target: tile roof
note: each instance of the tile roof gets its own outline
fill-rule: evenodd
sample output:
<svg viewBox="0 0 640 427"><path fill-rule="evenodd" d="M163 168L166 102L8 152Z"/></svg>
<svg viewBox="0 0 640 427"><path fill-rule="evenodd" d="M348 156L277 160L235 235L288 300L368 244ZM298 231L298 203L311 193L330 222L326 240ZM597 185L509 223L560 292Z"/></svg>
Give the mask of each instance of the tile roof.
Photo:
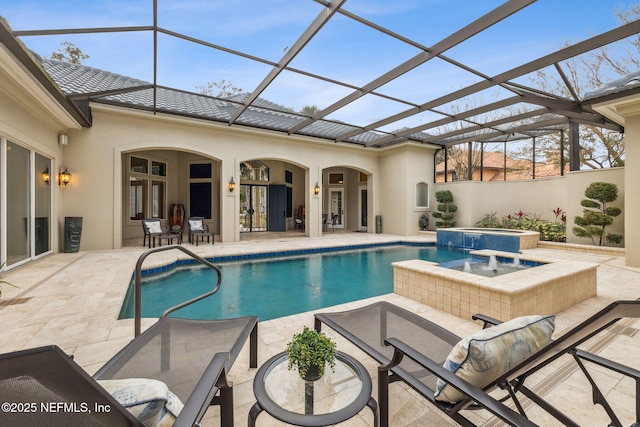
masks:
<svg viewBox="0 0 640 427"><path fill-rule="evenodd" d="M620 92L640 86L640 70L635 72L634 72L615 80L611 81L592 91L585 94L585 100Z"/></svg>
<svg viewBox="0 0 640 427"><path fill-rule="evenodd" d="M80 97L84 94L94 102L151 110L157 111L228 123L238 109L242 107L249 94L245 93L237 94L227 98L219 98L163 87L158 87L155 94L156 98L154 103L153 83L86 66L48 59L42 59L42 66L67 96ZM289 108L259 97L237 118L236 124L284 132L308 118ZM298 131L303 135L333 140L342 134L360 129L354 126L329 120L318 120ZM363 145L382 136L379 132L368 131L357 135L346 141L353 143Z"/></svg>

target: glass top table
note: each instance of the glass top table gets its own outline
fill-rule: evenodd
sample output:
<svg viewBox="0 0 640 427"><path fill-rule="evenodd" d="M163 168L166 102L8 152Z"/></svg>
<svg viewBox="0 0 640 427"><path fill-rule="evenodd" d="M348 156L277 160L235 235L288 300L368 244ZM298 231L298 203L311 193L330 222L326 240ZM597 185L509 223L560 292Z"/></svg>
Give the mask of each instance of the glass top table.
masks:
<svg viewBox="0 0 640 427"><path fill-rule="evenodd" d="M327 367L322 378L316 381L306 381L300 378L297 369L287 370L288 361L284 352L276 355L263 364L256 374L253 385L256 402L250 410L248 426L254 427L257 416L264 410L276 419L290 424L307 427L332 425L346 420L354 416L367 406L372 410L374 417L374 425L378 426L378 411L377 404L371 396L372 389L371 378L361 363L345 353L337 352L335 368Z"/></svg>

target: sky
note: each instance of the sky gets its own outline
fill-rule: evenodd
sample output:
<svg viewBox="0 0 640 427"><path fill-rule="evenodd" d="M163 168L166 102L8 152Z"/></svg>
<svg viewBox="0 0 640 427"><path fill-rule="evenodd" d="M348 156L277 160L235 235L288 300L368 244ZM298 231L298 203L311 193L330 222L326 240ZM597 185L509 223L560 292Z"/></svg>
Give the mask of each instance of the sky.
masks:
<svg viewBox="0 0 640 427"><path fill-rule="evenodd" d="M163 34L158 37L158 84L194 92L209 82L227 81L247 92L252 92L323 9L322 5L312 0L158 0L158 26L263 60L255 61ZM417 47L383 34L342 15L334 16L291 62L290 66L296 69L325 76L355 87L364 85L419 53L421 47L429 47L502 4L500 0L346 0L344 9L417 42ZM581 0L540 0L444 53L447 57L492 76L557 50L567 43L575 43L618 26L616 11L626 9L637 1ZM142 26L153 24L152 0L0 0L0 13L15 30ZM82 64L148 81L153 81L153 34L148 31L137 32L29 37L22 38L26 45L42 57L60 49L62 41L70 41L91 57ZM479 81L478 77L436 58L378 89L380 93L419 104ZM308 104L323 108L352 92L352 88L331 84L300 74L284 71L260 97L297 110ZM359 125L367 125L384 115L405 110L407 105L368 95L328 117ZM412 125L418 120L430 120L426 112L424 117L410 119ZM499 93L486 93L486 97L500 97ZM396 129L404 123L394 123Z"/></svg>

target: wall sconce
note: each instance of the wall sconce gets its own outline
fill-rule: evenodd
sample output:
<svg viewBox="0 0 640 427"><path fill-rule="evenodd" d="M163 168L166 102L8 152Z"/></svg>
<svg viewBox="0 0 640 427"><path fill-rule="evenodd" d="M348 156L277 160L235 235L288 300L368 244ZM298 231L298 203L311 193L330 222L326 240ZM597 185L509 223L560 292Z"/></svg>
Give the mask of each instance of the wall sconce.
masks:
<svg viewBox="0 0 640 427"><path fill-rule="evenodd" d="M320 192L320 187L318 183L317 181L313 189L314 195L318 195Z"/></svg>
<svg viewBox="0 0 640 427"><path fill-rule="evenodd" d="M58 176L58 181L59 185L65 185L65 186L69 184L72 176L68 171L67 167L62 166L60 169L60 172Z"/></svg>
<svg viewBox="0 0 640 427"><path fill-rule="evenodd" d="M43 180L46 184L49 184L50 180L50 174L48 166L41 174L41 176Z"/></svg>
<svg viewBox="0 0 640 427"><path fill-rule="evenodd" d="M229 192L233 192L235 188L236 184L233 178L232 176L228 184Z"/></svg>

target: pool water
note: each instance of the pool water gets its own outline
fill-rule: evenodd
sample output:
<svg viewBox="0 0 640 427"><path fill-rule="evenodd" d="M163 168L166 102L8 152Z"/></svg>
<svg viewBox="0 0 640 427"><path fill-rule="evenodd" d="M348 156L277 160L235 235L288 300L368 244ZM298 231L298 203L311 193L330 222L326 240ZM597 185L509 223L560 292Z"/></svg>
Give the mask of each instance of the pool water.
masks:
<svg viewBox="0 0 640 427"><path fill-rule="evenodd" d="M436 262L444 262L468 257L468 252L460 249L431 246L399 246L394 246L353 251L321 253L303 256L266 259L252 261L216 263L222 271L222 282L220 290L212 296L174 313L178 317L197 319L220 319L251 315L257 316L262 321L385 294L393 292L393 270L391 263L404 260L419 259ZM213 288L216 278L215 272L207 268L190 267L173 269L170 273L144 277L142 284L142 317L159 317L166 309L203 293ZM120 318L134 318L133 281L121 312Z"/></svg>

